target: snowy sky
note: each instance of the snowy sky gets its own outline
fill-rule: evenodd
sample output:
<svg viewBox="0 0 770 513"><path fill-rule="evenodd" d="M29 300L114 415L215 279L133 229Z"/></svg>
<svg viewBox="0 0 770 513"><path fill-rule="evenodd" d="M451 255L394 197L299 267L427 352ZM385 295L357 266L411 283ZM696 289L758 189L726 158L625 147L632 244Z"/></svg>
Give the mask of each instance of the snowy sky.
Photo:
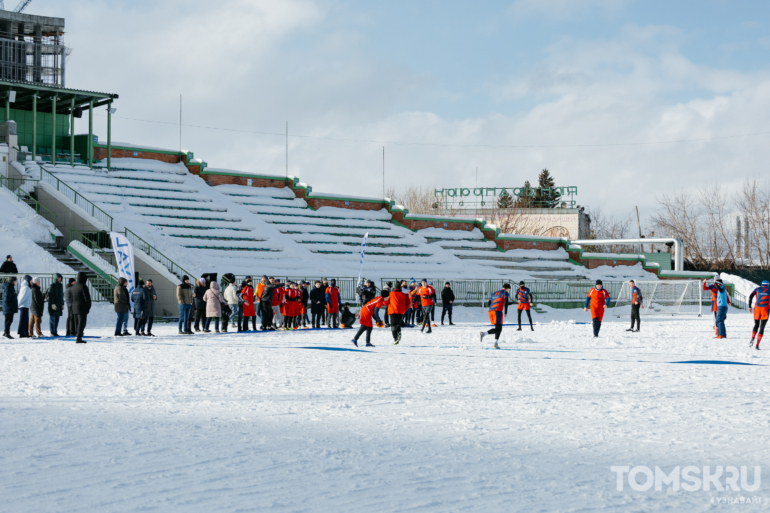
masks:
<svg viewBox="0 0 770 513"><path fill-rule="evenodd" d="M27 13L66 17L67 41L74 49L68 62L68 86L119 93L113 140L174 148L179 147L179 93L184 94L184 124L265 133L251 133L184 127L182 145L213 166L283 175L285 122L289 122L289 171L320 191L379 196L382 189L382 146L386 146L386 187L408 184L445 187L474 187L477 166L480 186L518 186L548 166L559 184L579 186L579 203L626 215L638 204L644 216L654 208L656 191L711 182L730 183L767 172L770 135L770 2L574 0L529 0L474 2L437 1L187 0L82 1L34 0ZM100 111L96 127L105 138L106 117Z"/></svg>

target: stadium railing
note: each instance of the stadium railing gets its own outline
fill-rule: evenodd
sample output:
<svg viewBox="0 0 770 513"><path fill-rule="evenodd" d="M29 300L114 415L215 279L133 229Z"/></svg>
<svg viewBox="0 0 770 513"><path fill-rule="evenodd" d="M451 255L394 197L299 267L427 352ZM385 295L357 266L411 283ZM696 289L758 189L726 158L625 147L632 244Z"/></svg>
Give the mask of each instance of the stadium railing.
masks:
<svg viewBox="0 0 770 513"><path fill-rule="evenodd" d="M0 184L14 194L19 202L25 203L37 213L56 226L57 215L34 198L31 195L40 180L26 180L28 179L19 180L10 178L0 175Z"/></svg>
<svg viewBox="0 0 770 513"><path fill-rule="evenodd" d="M93 302L112 302L113 298L113 288L115 287L104 280L97 277L96 279L88 278L87 285ZM24 273L0 274L0 283L4 283L8 282L10 278L15 276L17 278L16 291L18 294L21 281L25 275L29 275L33 277L39 277L41 280L41 289L44 294L47 291L51 283L55 281L56 277L55 273L37 273L28 272ZM77 278L76 274L71 274L60 273L63 277L63 285L66 289L67 280L70 278ZM2 300L3 287L0 287L0 305Z"/></svg>
<svg viewBox="0 0 770 513"><path fill-rule="evenodd" d="M50 185L57 191L65 196L69 200L97 220L107 226L108 231L113 231L113 218L103 210L77 192L41 166L41 181Z"/></svg>

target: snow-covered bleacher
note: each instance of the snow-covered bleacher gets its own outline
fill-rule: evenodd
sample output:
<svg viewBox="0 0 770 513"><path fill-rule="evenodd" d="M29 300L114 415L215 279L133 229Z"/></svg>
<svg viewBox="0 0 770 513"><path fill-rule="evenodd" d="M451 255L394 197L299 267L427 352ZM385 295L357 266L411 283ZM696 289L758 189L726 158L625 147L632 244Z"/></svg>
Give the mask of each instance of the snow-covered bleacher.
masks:
<svg viewBox="0 0 770 513"><path fill-rule="evenodd" d="M84 166L44 165L45 169L112 217L116 232L128 228L182 268L196 274L210 271L231 272L237 275L262 273L283 276L354 276L358 274L361 239L368 233L365 273L366 277L441 275L447 278L578 279L585 276L585 269L570 262L566 252L520 249L503 252L477 229L464 231L430 228L414 232L394 221L387 210L358 210L325 206L314 210L290 188L225 185L211 186L199 176L192 175L182 163L172 164L149 159L114 158L110 172L100 162L93 171Z"/></svg>

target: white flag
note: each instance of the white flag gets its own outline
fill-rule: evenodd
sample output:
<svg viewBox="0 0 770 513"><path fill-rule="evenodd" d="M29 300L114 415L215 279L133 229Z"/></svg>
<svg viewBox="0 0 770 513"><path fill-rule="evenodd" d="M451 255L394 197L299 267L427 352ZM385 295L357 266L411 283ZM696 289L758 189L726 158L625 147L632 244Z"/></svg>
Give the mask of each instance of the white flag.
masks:
<svg viewBox="0 0 770 513"><path fill-rule="evenodd" d="M361 278L363 262L365 256L367 237L368 239L368 232L366 232L363 238L361 249L360 258L360 262L359 275L356 284L357 287L360 287L361 283ZM356 296L360 304L361 301L360 296L357 292Z"/></svg>
<svg viewBox="0 0 770 513"><path fill-rule="evenodd" d="M134 251L130 242L124 235L117 232L110 232L111 241L117 264L119 276L127 280L126 288L127 287L130 301L132 291L136 288L134 258Z"/></svg>

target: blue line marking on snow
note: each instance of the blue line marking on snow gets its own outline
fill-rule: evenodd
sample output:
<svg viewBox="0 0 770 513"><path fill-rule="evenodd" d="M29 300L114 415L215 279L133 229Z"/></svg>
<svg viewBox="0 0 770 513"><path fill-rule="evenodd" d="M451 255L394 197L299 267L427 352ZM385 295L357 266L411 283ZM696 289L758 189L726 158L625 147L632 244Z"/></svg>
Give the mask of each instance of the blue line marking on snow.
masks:
<svg viewBox="0 0 770 513"><path fill-rule="evenodd" d="M757 366L762 364L757 364L741 362L726 361L716 360L694 360L690 361L684 361L670 362L668 363L683 364L704 364L727 365L742 365Z"/></svg>
<svg viewBox="0 0 770 513"><path fill-rule="evenodd" d="M576 353L580 351L558 350L549 350L529 349L507 348L501 348L497 349L491 348L484 348L485 350L504 351L517 351L540 352L546 352L569 353Z"/></svg>
<svg viewBox="0 0 770 513"><path fill-rule="evenodd" d="M332 347L318 346L312 347L298 347L298 349L312 349L319 350L336 351L359 352L371 352L366 350L349 348Z"/></svg>

